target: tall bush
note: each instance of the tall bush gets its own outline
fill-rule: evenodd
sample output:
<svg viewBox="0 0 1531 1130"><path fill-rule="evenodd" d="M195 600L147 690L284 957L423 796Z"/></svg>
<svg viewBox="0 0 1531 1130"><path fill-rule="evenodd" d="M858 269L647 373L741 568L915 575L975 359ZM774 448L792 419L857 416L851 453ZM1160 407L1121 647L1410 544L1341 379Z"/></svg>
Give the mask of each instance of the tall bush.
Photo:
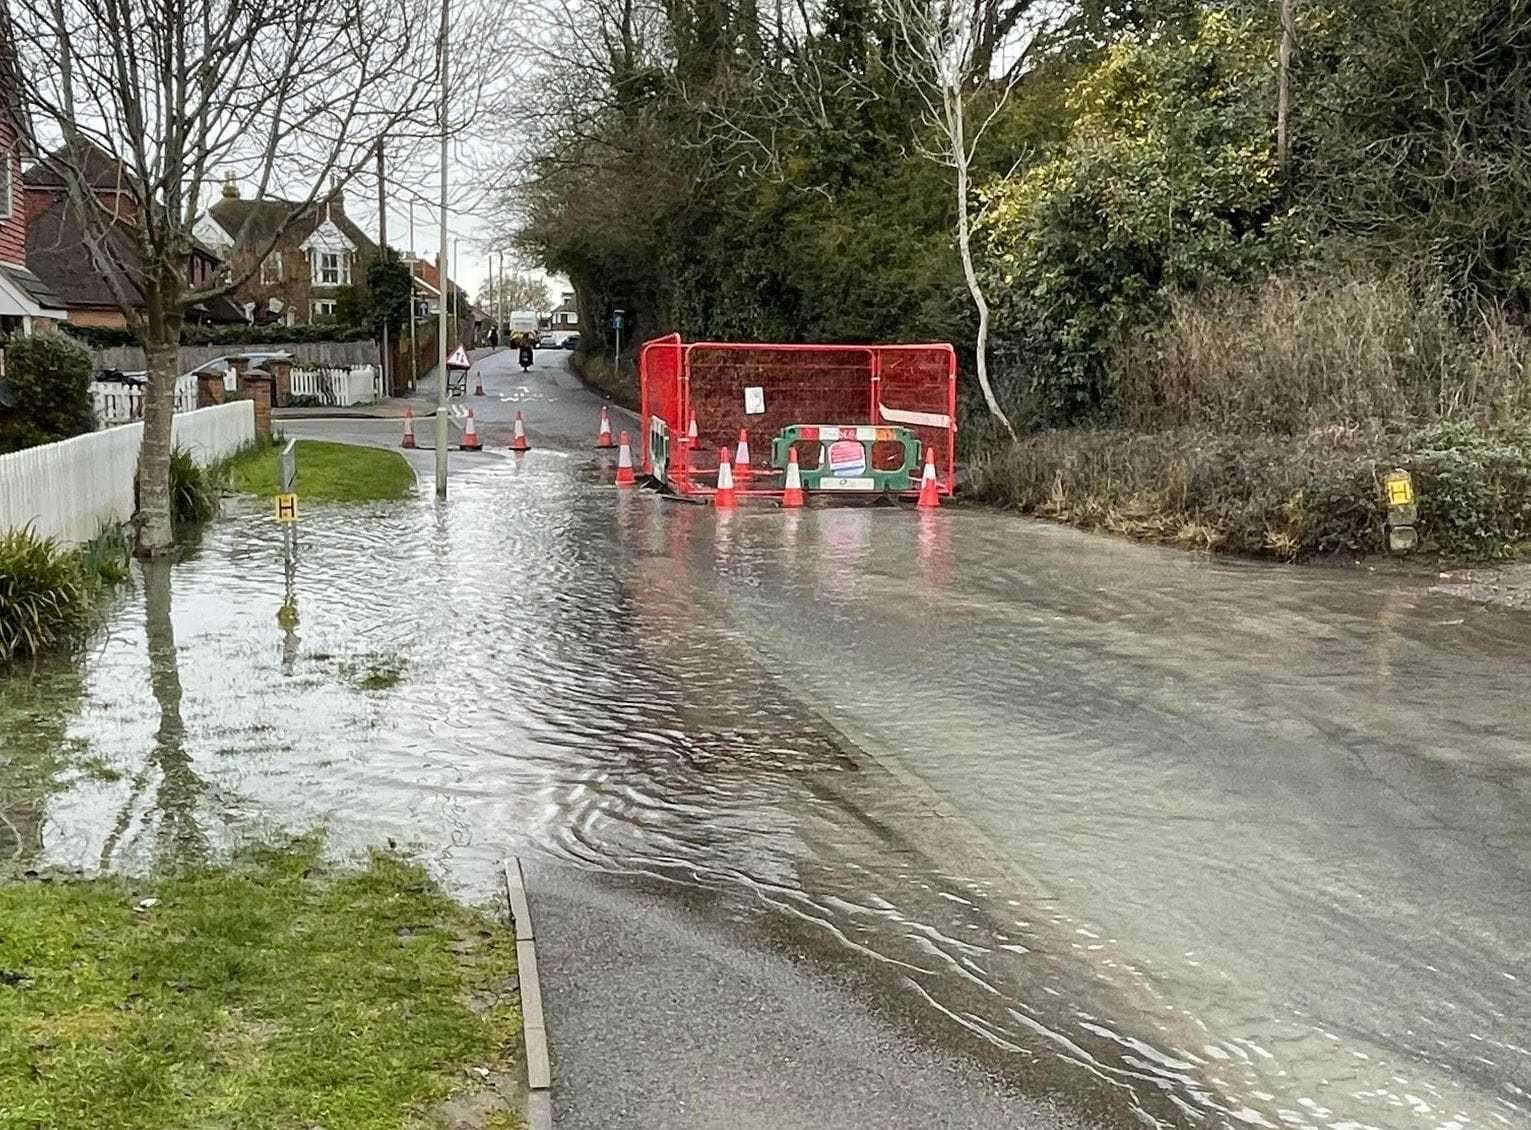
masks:
<svg viewBox="0 0 1531 1130"><path fill-rule="evenodd" d="M60 334L44 333L18 339L5 348L5 377L15 403L9 407L0 406L0 454L67 438L93 430L95 424L90 394L91 365L89 352Z"/></svg>
<svg viewBox="0 0 1531 1130"><path fill-rule="evenodd" d="M1056 154L992 188L983 227L987 280L993 292L1001 356L1009 356L1009 396L1027 415L1046 423L1066 423L1096 417L1116 403L1107 360L1116 343L1162 316L1169 293L1213 282L1259 278L1296 249L1296 231L1282 213L1271 138L1273 42L1266 31L1218 9L1203 13L1191 36L1125 37L1076 82L1067 99L1075 120L1067 141Z"/></svg>

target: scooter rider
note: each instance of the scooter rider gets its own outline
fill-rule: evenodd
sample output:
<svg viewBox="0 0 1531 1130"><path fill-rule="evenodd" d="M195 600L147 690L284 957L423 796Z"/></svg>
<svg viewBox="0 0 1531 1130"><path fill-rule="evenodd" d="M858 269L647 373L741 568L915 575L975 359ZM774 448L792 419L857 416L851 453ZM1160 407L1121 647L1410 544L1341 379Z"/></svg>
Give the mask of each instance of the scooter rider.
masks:
<svg viewBox="0 0 1531 1130"><path fill-rule="evenodd" d="M520 343L518 360L524 372L529 371L534 361L534 351L531 339L523 336Z"/></svg>

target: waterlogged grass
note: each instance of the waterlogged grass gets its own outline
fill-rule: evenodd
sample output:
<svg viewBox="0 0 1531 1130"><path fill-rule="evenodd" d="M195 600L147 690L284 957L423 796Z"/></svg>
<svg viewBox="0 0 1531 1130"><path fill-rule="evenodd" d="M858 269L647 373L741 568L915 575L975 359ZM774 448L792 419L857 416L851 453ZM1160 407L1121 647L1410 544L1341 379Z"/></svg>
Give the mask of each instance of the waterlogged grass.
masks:
<svg viewBox="0 0 1531 1130"><path fill-rule="evenodd" d="M297 475L296 490L301 500L326 501L351 502L394 500L406 497L414 490L415 476L407 461L395 452L380 448L300 439L296 445ZM234 489L263 496L273 496L279 492L279 456L284 444L256 447L233 458L226 467L229 483Z"/></svg>
<svg viewBox="0 0 1531 1130"><path fill-rule="evenodd" d="M362 868L326 870L314 839L249 851L228 868L199 870L152 882L113 880L0 884L0 1129L106 1125L123 1130L236 1126L246 1130L318 1127L357 1129L443 1126L443 1100L460 1098L480 1066L499 1071L520 1045L518 999L507 983L514 969L514 938L487 918L447 900L419 867L390 854L375 853ZM473 1104L485 1112L474 1126L516 1125L505 1104Z"/></svg>
<svg viewBox="0 0 1531 1130"><path fill-rule="evenodd" d="M395 654L373 653L351 659L341 660L338 670L343 680L356 689L368 692L378 692L390 689L401 683L407 671L408 663L404 658Z"/></svg>

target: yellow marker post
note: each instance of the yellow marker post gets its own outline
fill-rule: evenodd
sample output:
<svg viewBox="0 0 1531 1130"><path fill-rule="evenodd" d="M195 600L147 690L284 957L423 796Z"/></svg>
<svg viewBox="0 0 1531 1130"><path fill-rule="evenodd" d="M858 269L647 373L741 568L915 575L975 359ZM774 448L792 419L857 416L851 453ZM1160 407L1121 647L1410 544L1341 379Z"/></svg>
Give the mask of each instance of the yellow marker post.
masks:
<svg viewBox="0 0 1531 1130"><path fill-rule="evenodd" d="M1406 553L1418 548L1418 538L1416 529L1417 513L1412 477L1408 471L1396 469L1383 476L1384 491L1388 509L1386 519L1388 546L1391 551L1397 553Z"/></svg>
<svg viewBox="0 0 1531 1130"><path fill-rule="evenodd" d="M291 523L298 520L298 497L296 493L284 493L275 496L275 516L278 521Z"/></svg>
<svg viewBox="0 0 1531 1130"><path fill-rule="evenodd" d="M1412 478L1407 471L1396 470L1383 477L1389 507L1411 506L1415 500Z"/></svg>

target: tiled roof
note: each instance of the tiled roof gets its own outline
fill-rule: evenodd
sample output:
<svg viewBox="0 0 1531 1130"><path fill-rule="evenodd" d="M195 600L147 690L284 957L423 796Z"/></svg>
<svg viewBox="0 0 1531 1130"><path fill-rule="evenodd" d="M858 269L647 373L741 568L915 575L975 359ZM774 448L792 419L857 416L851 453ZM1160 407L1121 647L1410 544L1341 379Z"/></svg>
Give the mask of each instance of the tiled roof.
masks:
<svg viewBox="0 0 1531 1130"><path fill-rule="evenodd" d="M209 208L209 214L227 233L231 240L238 239L243 231L246 242L264 246L275 238L301 203L271 198L245 199L224 197ZM287 229L288 236L300 243L329 218L361 253L370 255L376 252L376 244L339 208L328 208L321 202L298 215Z"/></svg>
<svg viewBox="0 0 1531 1130"><path fill-rule="evenodd" d="M66 200L58 199L48 208L28 219L27 265L66 308L117 308L118 302L112 287L96 266L79 221ZM113 229L108 238L111 257L120 267L128 298L134 303L141 303L143 296L134 278L141 273L141 262L131 239L119 229Z"/></svg>

